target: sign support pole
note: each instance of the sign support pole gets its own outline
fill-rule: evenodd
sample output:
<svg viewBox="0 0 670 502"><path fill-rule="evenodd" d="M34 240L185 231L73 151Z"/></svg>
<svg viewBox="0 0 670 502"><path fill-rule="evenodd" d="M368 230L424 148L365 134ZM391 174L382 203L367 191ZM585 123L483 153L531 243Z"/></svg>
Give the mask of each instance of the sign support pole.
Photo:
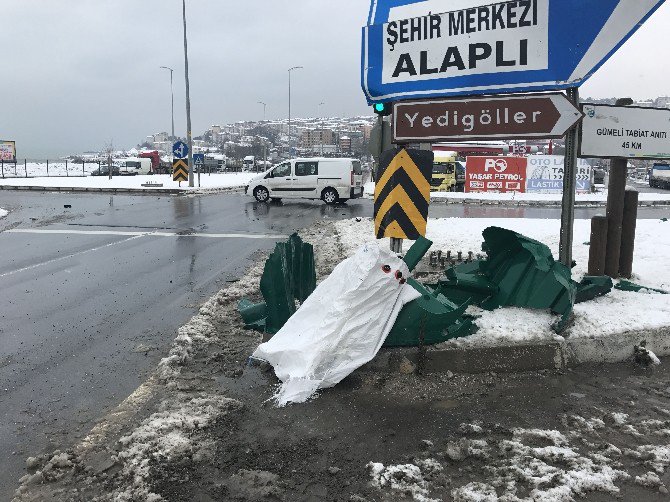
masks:
<svg viewBox="0 0 670 502"><path fill-rule="evenodd" d="M559 261L570 269L572 268L572 252L576 185L577 163L577 157L579 137L579 125L575 125L569 131L566 136L564 170L563 191L561 221L559 252ZM577 108L579 105L579 92L577 87L572 87L567 90L567 97Z"/></svg>

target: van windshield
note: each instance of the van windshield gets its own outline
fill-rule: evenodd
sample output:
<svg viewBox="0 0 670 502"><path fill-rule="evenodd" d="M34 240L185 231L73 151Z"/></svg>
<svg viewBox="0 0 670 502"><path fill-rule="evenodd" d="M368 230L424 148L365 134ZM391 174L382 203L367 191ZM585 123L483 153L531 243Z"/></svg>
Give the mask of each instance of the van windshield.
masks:
<svg viewBox="0 0 670 502"><path fill-rule="evenodd" d="M433 174L453 174L454 172L454 167L453 163L434 163L433 168Z"/></svg>
<svg viewBox="0 0 670 502"><path fill-rule="evenodd" d="M362 174L362 170L360 161L352 161L352 163L353 173L356 175L360 175Z"/></svg>

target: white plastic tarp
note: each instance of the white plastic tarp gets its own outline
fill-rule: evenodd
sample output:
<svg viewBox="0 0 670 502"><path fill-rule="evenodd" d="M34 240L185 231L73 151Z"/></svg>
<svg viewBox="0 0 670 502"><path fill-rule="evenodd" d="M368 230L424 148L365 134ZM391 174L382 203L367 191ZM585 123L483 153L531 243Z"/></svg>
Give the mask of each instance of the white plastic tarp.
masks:
<svg viewBox="0 0 670 502"><path fill-rule="evenodd" d="M398 270L405 279L409 274L406 264L390 251L382 250L374 243L362 247L351 257L340 263L327 279L323 281L274 337L257 348L252 357L269 362L273 367L278 378L283 382L275 397L277 404L281 406L293 402L304 402L319 389L334 386L357 368L373 359L385 341L403 305L421 296L416 290L395 276ZM391 269L387 272L383 269L386 264Z"/></svg>

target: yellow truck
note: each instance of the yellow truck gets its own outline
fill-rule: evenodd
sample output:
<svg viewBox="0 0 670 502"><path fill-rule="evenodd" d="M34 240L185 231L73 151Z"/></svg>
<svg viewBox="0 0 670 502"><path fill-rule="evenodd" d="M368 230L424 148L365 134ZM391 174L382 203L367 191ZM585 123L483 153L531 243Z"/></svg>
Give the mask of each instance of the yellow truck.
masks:
<svg viewBox="0 0 670 502"><path fill-rule="evenodd" d="M465 168L462 162L457 161L457 153L452 151L434 151L434 159L431 182L431 191L463 191L465 180Z"/></svg>

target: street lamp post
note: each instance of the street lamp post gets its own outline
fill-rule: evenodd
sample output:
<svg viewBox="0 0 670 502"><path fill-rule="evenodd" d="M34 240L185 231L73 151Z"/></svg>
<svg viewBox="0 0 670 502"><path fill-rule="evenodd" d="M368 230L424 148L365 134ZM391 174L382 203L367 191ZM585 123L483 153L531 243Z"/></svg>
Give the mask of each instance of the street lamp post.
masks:
<svg viewBox="0 0 670 502"><path fill-rule="evenodd" d="M175 137L174 126L174 102L173 79L173 69L169 67L165 66L160 66L161 69L165 69L170 71L171 100L171 141L174 141Z"/></svg>
<svg viewBox="0 0 670 502"><path fill-rule="evenodd" d="M188 158L189 187L194 187L194 180L192 156L193 154L190 106L189 72L188 65L187 31L186 28L186 11L185 0L182 0L183 8L184 48L185 72L186 102L187 128Z"/></svg>
<svg viewBox="0 0 670 502"><path fill-rule="evenodd" d="M322 106L326 103L320 102L318 106L318 112L320 123L319 136L320 134L320 149L322 158L324 154L323 149L323 122L320 111Z"/></svg>
<svg viewBox="0 0 670 502"><path fill-rule="evenodd" d="M292 144L291 121L291 72L298 69L302 69L302 66L296 66L288 69L289 80L288 91L288 124L289 146L289 157L293 156L292 155Z"/></svg>
<svg viewBox="0 0 670 502"><path fill-rule="evenodd" d="M263 141L264 159L263 171L267 168L267 144L265 140ZM266 116L266 103L259 101L256 103L263 105L263 122L265 122Z"/></svg>

